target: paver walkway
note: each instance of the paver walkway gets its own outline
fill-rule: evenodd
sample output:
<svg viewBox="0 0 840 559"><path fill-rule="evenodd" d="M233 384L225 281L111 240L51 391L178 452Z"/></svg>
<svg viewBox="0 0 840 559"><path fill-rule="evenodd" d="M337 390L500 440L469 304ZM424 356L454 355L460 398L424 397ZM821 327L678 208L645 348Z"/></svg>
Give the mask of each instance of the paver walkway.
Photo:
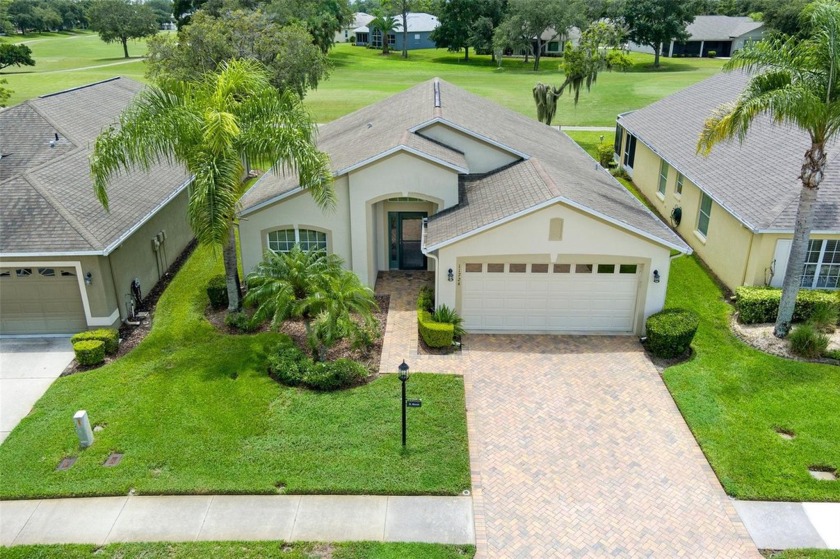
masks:
<svg viewBox="0 0 840 559"><path fill-rule="evenodd" d="M760 557L656 371L635 338L620 337L467 335L462 352L449 356L417 355L416 316L411 315L417 296L409 292L422 279L386 273L377 284L379 292L392 292L381 370L391 373L404 357L414 371L462 373L465 377L478 558L573 557L688 557L749 559Z"/></svg>

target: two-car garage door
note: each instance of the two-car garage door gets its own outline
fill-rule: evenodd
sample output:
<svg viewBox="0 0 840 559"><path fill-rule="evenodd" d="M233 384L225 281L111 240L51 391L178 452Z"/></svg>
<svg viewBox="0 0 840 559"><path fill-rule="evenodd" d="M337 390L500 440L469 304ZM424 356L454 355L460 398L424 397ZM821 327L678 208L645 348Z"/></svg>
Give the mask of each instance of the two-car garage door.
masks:
<svg viewBox="0 0 840 559"><path fill-rule="evenodd" d="M0 268L0 334L60 334L73 333L87 329L76 268L19 266L18 267Z"/></svg>
<svg viewBox="0 0 840 559"><path fill-rule="evenodd" d="M488 261L461 264L459 272L461 311L465 329L475 331L531 332L605 332L628 333L634 330L641 264L598 263L544 264Z"/></svg>

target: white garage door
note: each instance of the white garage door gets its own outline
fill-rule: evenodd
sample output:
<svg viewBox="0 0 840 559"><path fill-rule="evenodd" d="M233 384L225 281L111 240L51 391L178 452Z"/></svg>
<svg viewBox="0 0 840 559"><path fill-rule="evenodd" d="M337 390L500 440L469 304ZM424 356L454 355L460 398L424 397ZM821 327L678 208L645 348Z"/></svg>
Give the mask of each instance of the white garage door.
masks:
<svg viewBox="0 0 840 559"><path fill-rule="evenodd" d="M72 334L86 329L85 315L75 268L40 267L20 267L0 268L0 334Z"/></svg>
<svg viewBox="0 0 840 559"><path fill-rule="evenodd" d="M605 332L628 333L633 331L641 265L608 263L540 264L485 262L461 264L461 292L460 306L465 329L475 331L534 332Z"/></svg>

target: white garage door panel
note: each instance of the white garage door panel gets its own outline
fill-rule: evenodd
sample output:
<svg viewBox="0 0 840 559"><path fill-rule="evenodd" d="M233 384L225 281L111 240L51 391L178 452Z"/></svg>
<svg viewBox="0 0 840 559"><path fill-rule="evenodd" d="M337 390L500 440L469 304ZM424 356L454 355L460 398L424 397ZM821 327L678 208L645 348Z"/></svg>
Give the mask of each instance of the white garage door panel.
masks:
<svg viewBox="0 0 840 559"><path fill-rule="evenodd" d="M461 311L466 329L475 331L542 332L633 332L638 286L638 273L619 273L620 267L616 264L614 273L574 273L575 266L569 273L533 273L529 264L526 273L511 273L507 264L503 273L496 272L490 273L485 262L481 272L465 272L461 274Z"/></svg>

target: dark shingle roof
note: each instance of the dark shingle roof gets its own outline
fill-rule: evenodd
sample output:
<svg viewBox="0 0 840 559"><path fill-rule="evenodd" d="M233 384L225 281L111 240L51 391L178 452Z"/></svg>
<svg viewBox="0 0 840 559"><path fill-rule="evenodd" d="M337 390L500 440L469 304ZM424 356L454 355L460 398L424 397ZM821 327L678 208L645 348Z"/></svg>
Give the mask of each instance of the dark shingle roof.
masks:
<svg viewBox="0 0 840 559"><path fill-rule="evenodd" d="M696 154L697 141L705 120L718 106L736 99L743 90L749 78L742 72L731 72L717 75L635 112L620 116L618 122L752 230L792 231L801 185L799 177L803 154L811 143L807 133L791 126L774 124L767 115L758 118L743 143L733 140L716 145L708 157ZM815 217L814 231L840 231L840 143L835 142L828 150L828 166L823 184L820 189Z"/></svg>
<svg viewBox="0 0 840 559"><path fill-rule="evenodd" d="M566 201L607 217L647 236L684 250L690 250L676 235L618 183L565 134L441 80L430 80L321 127L318 140L318 147L330 155L334 172L353 167L401 145L412 146L455 167L468 167L462 153L422 138L423 128L435 122L454 125L522 156L523 161L481 180L468 181L465 200L458 206L430 219L426 234L426 245L431 247L553 200ZM295 177L278 178L268 175L246 193L242 201L243 211L253 210L296 187ZM439 82L440 107L435 107L434 85Z"/></svg>
<svg viewBox="0 0 840 559"><path fill-rule="evenodd" d="M699 15L685 28L692 41L728 41L748 33L762 28L765 24L753 20L749 17L734 17L719 15Z"/></svg>
<svg viewBox="0 0 840 559"><path fill-rule="evenodd" d="M0 188L4 202L0 210L0 254L62 253L81 252L102 253L176 194L189 178L184 169L174 165L156 165L148 172L134 172L114 177L109 186L110 212L105 212L93 194L88 158L95 138L104 128L117 121L120 115L143 85L127 79L120 78L28 101L0 112ZM49 147L55 133L60 135L54 147Z"/></svg>

